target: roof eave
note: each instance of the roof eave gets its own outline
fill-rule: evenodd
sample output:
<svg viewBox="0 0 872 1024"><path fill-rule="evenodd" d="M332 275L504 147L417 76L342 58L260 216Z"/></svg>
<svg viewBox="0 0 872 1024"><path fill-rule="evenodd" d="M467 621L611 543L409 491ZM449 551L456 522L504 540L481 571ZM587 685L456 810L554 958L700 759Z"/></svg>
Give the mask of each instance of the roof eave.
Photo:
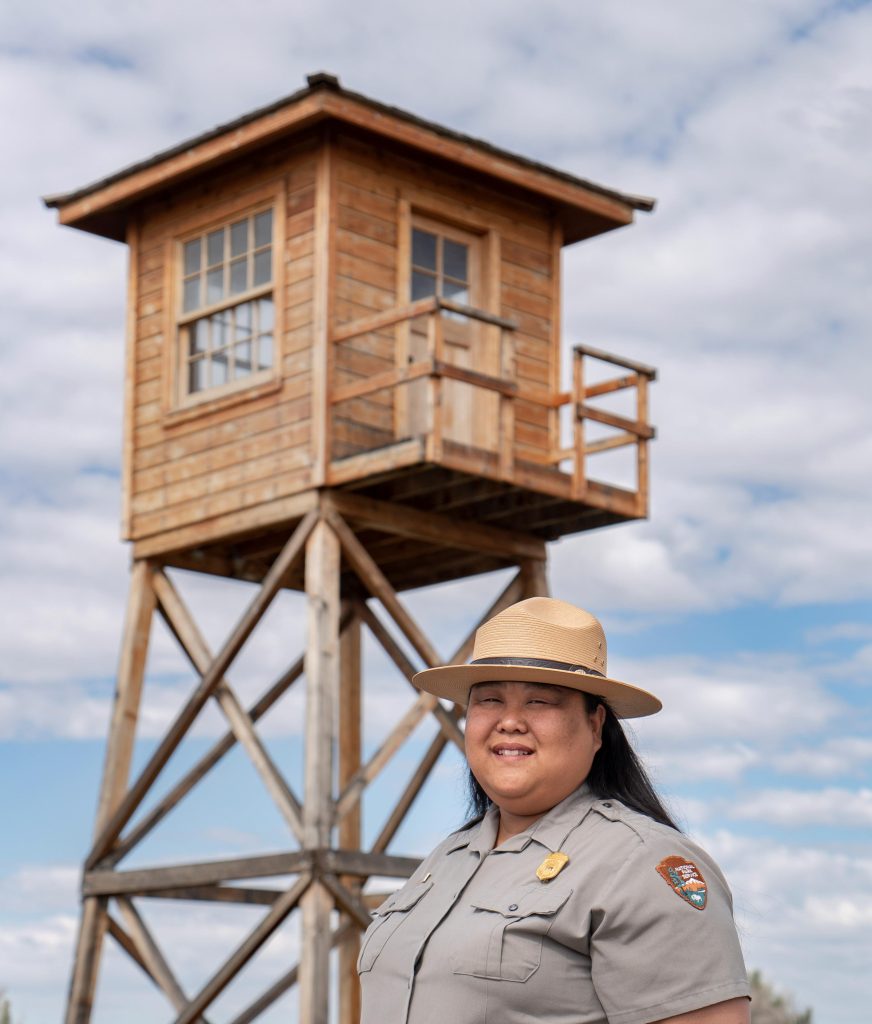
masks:
<svg viewBox="0 0 872 1024"><path fill-rule="evenodd" d="M652 199L620 193L516 155L341 88L335 78L324 74L311 76L307 88L77 190L43 197L44 205L58 210L60 223L123 241L127 208L163 188L292 133L300 132L328 118L358 127L550 198L557 206L577 210L601 225L594 230L586 229L578 238L632 222L634 210L649 211L655 207Z"/></svg>

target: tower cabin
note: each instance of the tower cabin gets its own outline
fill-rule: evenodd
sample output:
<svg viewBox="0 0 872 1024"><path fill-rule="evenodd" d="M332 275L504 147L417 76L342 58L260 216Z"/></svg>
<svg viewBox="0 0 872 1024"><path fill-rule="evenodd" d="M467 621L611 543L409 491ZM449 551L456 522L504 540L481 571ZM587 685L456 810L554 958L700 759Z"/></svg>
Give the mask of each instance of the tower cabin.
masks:
<svg viewBox="0 0 872 1024"><path fill-rule="evenodd" d="M582 346L573 349L571 381L561 382L561 248L631 223L636 210L651 211L654 202L595 185L348 91L332 76L318 73L298 93L72 193L46 198L64 224L128 244L129 278L123 470L123 537L132 542L134 559L260 581L295 524L319 502L329 501L351 526L397 591L516 564L528 544L647 515L648 386L652 368ZM611 487L590 474L595 454L622 447L635 453L635 484ZM602 405L617 394L636 398L618 412ZM301 570L288 584L302 589Z"/></svg>

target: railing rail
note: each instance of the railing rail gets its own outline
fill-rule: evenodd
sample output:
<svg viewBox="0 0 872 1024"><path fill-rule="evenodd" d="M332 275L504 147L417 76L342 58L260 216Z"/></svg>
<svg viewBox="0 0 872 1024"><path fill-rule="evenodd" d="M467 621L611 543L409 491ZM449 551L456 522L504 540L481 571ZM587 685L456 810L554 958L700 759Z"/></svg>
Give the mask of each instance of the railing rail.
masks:
<svg viewBox="0 0 872 1024"><path fill-rule="evenodd" d="M520 401L553 410L572 405L572 443L547 452L523 454L524 460L557 469L569 460L572 498L582 501L588 489L587 460L591 455L636 445L636 500L640 516L647 512L648 490L648 444L656 435L649 421L648 386L658 375L653 367L589 346L574 346L571 390L555 392L519 384L515 375L513 334L518 325L488 312L436 297L431 297L339 326L332 334L336 344L427 316L427 356L375 375L332 387L330 397L331 405L401 387L417 380L427 380L426 448L428 457L437 463L442 457L444 439L443 380L455 380L498 396L498 456L501 476L511 480L516 456L514 438L515 404ZM442 312L446 311L500 330L500 375L492 375L459 366L446 360ZM635 418L600 407L594 400L628 390L635 390ZM626 371L608 379L586 384L588 359ZM592 441L586 438L586 425L589 421L618 432Z"/></svg>

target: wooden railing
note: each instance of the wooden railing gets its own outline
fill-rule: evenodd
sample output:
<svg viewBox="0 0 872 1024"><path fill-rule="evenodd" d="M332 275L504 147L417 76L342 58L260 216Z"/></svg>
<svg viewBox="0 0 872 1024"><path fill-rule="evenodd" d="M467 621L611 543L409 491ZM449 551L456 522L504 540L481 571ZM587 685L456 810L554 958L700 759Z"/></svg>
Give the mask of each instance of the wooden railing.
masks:
<svg viewBox="0 0 872 1024"><path fill-rule="evenodd" d="M518 384L515 371L513 332L518 328L514 322L478 309L436 297L432 297L343 325L334 331L333 340L338 343L427 316L427 357L381 373L333 387L330 399L332 405L403 386L420 379L427 379L426 450L429 461L440 462L444 443L443 380L455 380L498 395L497 453L501 478L512 480L517 455L514 437L515 402L522 401L555 410L572 405L572 440L570 446L560 446L549 452L523 452L522 459L565 473L560 464L570 461L571 497L582 502L588 489L587 462L590 455L636 445L636 492L639 514L646 513L648 490L648 443L656 434L649 422L648 385L657 378L655 368L588 346L574 346L571 391L556 392ZM458 366L445 360L442 313L446 311L500 330L499 375L493 376ZM618 414L595 403L596 399L635 388L635 418ZM587 359L625 371L611 378L587 384ZM597 423L617 432L613 435L592 440L586 439L586 423Z"/></svg>

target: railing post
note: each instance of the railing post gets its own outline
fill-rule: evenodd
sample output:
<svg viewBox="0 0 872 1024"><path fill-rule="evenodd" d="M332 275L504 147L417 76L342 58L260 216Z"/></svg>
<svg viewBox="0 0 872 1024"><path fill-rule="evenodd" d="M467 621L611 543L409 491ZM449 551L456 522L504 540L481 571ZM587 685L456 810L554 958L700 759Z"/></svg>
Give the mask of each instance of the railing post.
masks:
<svg viewBox="0 0 872 1024"><path fill-rule="evenodd" d="M637 437L637 511L640 517L648 516L649 483L649 467L648 444L647 438ZM648 377L641 373L637 375L637 421L647 426L649 418L648 387Z"/></svg>
<svg viewBox="0 0 872 1024"><path fill-rule="evenodd" d="M441 373L438 365L444 360L443 331L443 321L439 306L429 315L428 326L428 354L431 365L431 374L428 381L429 428L426 445L428 461L437 463L441 461L443 449L443 417L442 398L443 390Z"/></svg>
<svg viewBox="0 0 872 1024"><path fill-rule="evenodd" d="M515 414L514 395L502 393L499 395L498 444L500 471L504 479L511 480L514 474L515 425ZM515 361L514 340L511 333L500 328L500 377L504 380L515 381Z"/></svg>
<svg viewBox="0 0 872 1024"><path fill-rule="evenodd" d="M585 450L584 419L580 412L580 407L584 402L584 392L583 353L576 349L573 354L573 404L574 450L572 491L574 500L583 500L587 489Z"/></svg>

